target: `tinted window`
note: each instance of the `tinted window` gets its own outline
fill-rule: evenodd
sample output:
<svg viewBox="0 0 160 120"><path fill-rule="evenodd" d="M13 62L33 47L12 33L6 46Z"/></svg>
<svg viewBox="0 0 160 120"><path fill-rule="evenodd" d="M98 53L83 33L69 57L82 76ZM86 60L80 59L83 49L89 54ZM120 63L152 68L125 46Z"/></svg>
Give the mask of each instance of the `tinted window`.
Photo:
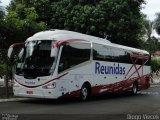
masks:
<svg viewBox="0 0 160 120"><path fill-rule="evenodd" d="M93 60L109 61L112 61L114 56L112 50L111 52L111 48L107 46L100 45L96 44L93 44Z"/></svg>
<svg viewBox="0 0 160 120"><path fill-rule="evenodd" d="M16 69L16 74L21 75L25 75L25 79L26 78L30 77L35 78L39 76L46 76L50 75L53 68L52 67L53 64L55 60L55 58L50 56L51 52L51 41L45 40L38 40L36 41L30 41L26 43L24 47L21 51L19 55L19 57Z"/></svg>
<svg viewBox="0 0 160 120"><path fill-rule="evenodd" d="M108 46L98 45L99 44L94 44L93 47L93 60L107 61L114 62L127 63L131 63L130 56L129 57L130 53L128 51L124 51L123 49L116 48Z"/></svg>
<svg viewBox="0 0 160 120"><path fill-rule="evenodd" d="M60 72L72 67L79 64L84 62L90 60L90 51L91 53L90 44L88 43L69 43L71 44L64 45L62 50L61 55L59 66L58 72Z"/></svg>
<svg viewBox="0 0 160 120"><path fill-rule="evenodd" d="M124 49L116 48L112 48L112 50L114 54L114 62L127 63L131 63L130 54L130 52L128 51L122 50Z"/></svg>

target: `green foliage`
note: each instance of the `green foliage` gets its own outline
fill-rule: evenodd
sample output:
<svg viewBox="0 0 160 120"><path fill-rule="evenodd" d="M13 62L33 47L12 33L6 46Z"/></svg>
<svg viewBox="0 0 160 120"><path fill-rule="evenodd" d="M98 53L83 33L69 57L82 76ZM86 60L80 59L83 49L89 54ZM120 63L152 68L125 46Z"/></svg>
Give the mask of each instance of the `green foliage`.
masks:
<svg viewBox="0 0 160 120"><path fill-rule="evenodd" d="M3 50L3 46L5 45L4 39L5 41L5 34L4 36L3 32L5 28L5 17L4 8L0 6L0 64L4 62L5 61L4 56L5 58L5 50ZM0 69L1 69L0 72L1 74L2 69L1 68L2 68L0 65Z"/></svg>
<svg viewBox="0 0 160 120"><path fill-rule="evenodd" d="M46 24L48 29L65 29L79 32L96 36L101 37L106 37L112 42L129 46L136 47L140 47L142 42L143 30L143 16L140 12L141 6L144 2L144 0L87 0L53 0L55 1L47 0L12 0L11 4L8 8L9 12L16 12L11 14L17 14L18 20L23 20L17 25L23 26L24 24L22 21L26 20L28 24L25 27L31 26L35 28L34 24L29 23L32 21L36 21L33 23L41 23L42 20L43 22L41 27L44 29ZM32 34L25 31L28 36ZM38 29L34 30L34 32Z"/></svg>
<svg viewBox="0 0 160 120"><path fill-rule="evenodd" d="M41 30L47 29L65 29L79 32L96 36L101 37L105 37L112 42L129 46L136 47L140 47L142 42L143 30L143 21L144 19L142 14L140 13L141 5L144 4L144 0L85 0L53 0L55 1L47 0L12 0L10 5L8 8L8 14L6 17L6 34L9 35L7 39L7 44L10 44L10 41L15 42L13 41L24 40L29 36Z"/></svg>
<svg viewBox="0 0 160 120"><path fill-rule="evenodd" d="M155 51L160 50L160 43L157 38L153 37L152 36L149 40L143 43L143 47L142 48L148 51L149 51L152 55Z"/></svg>
<svg viewBox="0 0 160 120"><path fill-rule="evenodd" d="M153 22L152 22L149 20L145 18L144 19L144 30L146 42L143 43L143 47L142 48L150 52L150 54L153 54L156 50L160 50L160 46L159 48L160 44L157 38L153 36L152 37L153 29Z"/></svg>
<svg viewBox="0 0 160 120"><path fill-rule="evenodd" d="M157 17L154 22L154 24L155 22L154 27L159 35L160 35L160 13L157 13Z"/></svg>
<svg viewBox="0 0 160 120"><path fill-rule="evenodd" d="M0 75L2 75L6 72L4 67L3 65L8 64L6 63L7 59L6 54L7 56L7 50L9 46L13 43L18 42L24 42L26 39L27 38L32 35L36 32L46 29L46 25L45 23L41 21L37 22L37 20L39 17L34 7L25 7L25 4L23 4L17 0L12 0L12 4L8 8L8 12L7 16L0 8L0 64L2 64L0 67Z"/></svg>
<svg viewBox="0 0 160 120"><path fill-rule="evenodd" d="M24 41L30 36L39 31L46 29L46 26L44 22L40 21L38 22L36 21L39 17L34 7L32 7L26 8L25 5L19 2L16 3L15 1L12 1L12 3L10 7L8 9L8 13L5 17L5 26L2 33L5 37L5 40L2 40L5 42L5 46L3 47L8 47L8 45L10 45L15 42L20 42Z"/></svg>
<svg viewBox="0 0 160 120"><path fill-rule="evenodd" d="M84 0L83 2L71 0L61 0L63 1L52 2L51 6L52 10L52 19L47 23L51 23L47 26L51 28L66 29L76 31L96 36L105 37L106 37L112 42L129 46L138 47L140 47L142 34L143 21L143 17L140 12L140 5L145 2L143 0L138 2L137 1L129 0L100 0L96 2L88 2Z"/></svg>
<svg viewBox="0 0 160 120"><path fill-rule="evenodd" d="M142 45L142 49L144 49L150 52L150 54L156 53L155 52L160 50L160 44L159 39L152 35L154 34L151 33L155 32L152 30L154 30L156 23L149 20L144 16L144 31L145 37L144 35L145 39L144 37L145 40Z"/></svg>
<svg viewBox="0 0 160 120"><path fill-rule="evenodd" d="M151 66L152 72L156 72L158 70L159 72L160 68L160 58L155 58L151 60Z"/></svg>
<svg viewBox="0 0 160 120"><path fill-rule="evenodd" d="M147 41L150 41L152 36L151 37L153 30L153 22L152 22L149 20L145 18L144 21L145 33L146 33Z"/></svg>

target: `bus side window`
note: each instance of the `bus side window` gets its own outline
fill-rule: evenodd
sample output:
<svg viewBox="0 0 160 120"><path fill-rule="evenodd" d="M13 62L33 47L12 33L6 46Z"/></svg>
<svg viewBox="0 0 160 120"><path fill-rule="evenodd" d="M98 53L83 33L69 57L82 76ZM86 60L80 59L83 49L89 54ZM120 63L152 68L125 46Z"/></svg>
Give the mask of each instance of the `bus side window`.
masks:
<svg viewBox="0 0 160 120"><path fill-rule="evenodd" d="M109 46L105 46L97 44L93 44L93 60L108 61L112 61L113 57L113 54L110 47Z"/></svg>
<svg viewBox="0 0 160 120"><path fill-rule="evenodd" d="M126 51L122 49L109 46L105 46L97 44L93 44L93 60L98 60L102 61L115 62L124 63L128 63L130 64L131 63L130 56L131 51L130 53L130 51Z"/></svg>
<svg viewBox="0 0 160 120"><path fill-rule="evenodd" d="M126 63L130 63L128 64L132 63L130 59L130 52L119 48L114 48L112 49L114 54L114 59L115 61L114 62Z"/></svg>
<svg viewBox="0 0 160 120"><path fill-rule="evenodd" d="M59 64L58 73L59 73L65 70L75 66L86 61L90 60L91 46L89 43L69 43L71 44L64 45L61 53L61 56Z"/></svg>

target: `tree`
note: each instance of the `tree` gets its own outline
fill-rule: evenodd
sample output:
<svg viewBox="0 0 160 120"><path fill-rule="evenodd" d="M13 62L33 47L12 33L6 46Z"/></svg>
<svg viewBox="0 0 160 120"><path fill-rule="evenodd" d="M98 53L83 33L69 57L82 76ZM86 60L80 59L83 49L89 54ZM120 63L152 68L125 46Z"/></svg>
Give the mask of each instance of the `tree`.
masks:
<svg viewBox="0 0 160 120"><path fill-rule="evenodd" d="M155 28L157 33L160 35L160 13L157 13L157 16L154 22L154 28Z"/></svg>
<svg viewBox="0 0 160 120"><path fill-rule="evenodd" d="M67 29L84 33L96 36L105 37L106 37L112 42L129 46L138 47L140 47L141 40L139 39L143 36L142 35L143 18L140 12L140 5L145 2L143 1L123 0L102 0L95 2L85 2L85 0L83 0L83 2L72 0L64 0L52 3L52 13L54 13L52 16L49 27L55 28L66 29Z"/></svg>
<svg viewBox="0 0 160 120"><path fill-rule="evenodd" d="M0 57L1 61L0 61L2 65L0 67L4 67L6 63L7 59L7 50L9 46L13 43L18 42L24 42L28 37L32 35L36 32L44 30L46 27L45 23L41 21L37 22L36 20L38 19L38 15L36 12L34 7L25 8L24 4L18 3L16 5L15 3L14 9L12 9L8 8L8 13L7 15L3 14L5 13L0 11L0 13L4 13L2 14L0 14ZM15 1L13 0L12 2L15 2L16 0ZM3 68L2 71L4 70ZM5 73L4 71L3 73Z"/></svg>
<svg viewBox="0 0 160 120"><path fill-rule="evenodd" d="M4 17L5 19L5 14L4 7L2 6L0 6L0 58L2 62L2 60L3 56L2 58L3 52L3 50L4 46L3 48L4 44L4 41L5 37L3 33L3 31L5 28L5 21ZM1 4L1 0L0 2Z"/></svg>
<svg viewBox="0 0 160 120"><path fill-rule="evenodd" d="M30 8L34 8L38 17L36 20L37 24L38 22L43 21L47 25L48 29L65 29L79 32L96 36L101 37L105 37L112 42L129 46L136 47L140 47L143 34L142 32L143 22L143 16L140 12L141 6L144 2L144 0L53 0L55 1L47 0L13 0L10 6L9 7L9 11L16 11L17 15L22 19L24 19L24 10L21 10L17 11L17 5L20 4L26 9Z"/></svg>
<svg viewBox="0 0 160 120"><path fill-rule="evenodd" d="M4 33L6 36L6 41L7 45L9 45L15 42L25 41L28 37L33 35L35 33L42 30L46 29L46 26L44 22L40 21L38 22L36 21L38 18L39 17L34 7L32 7L26 8L24 4L18 3L13 7L15 9L8 8L8 14L6 16L5 21L6 25L6 29L5 29ZM11 6L15 1L17 0L13 1L12 0Z"/></svg>
<svg viewBox="0 0 160 120"><path fill-rule="evenodd" d="M149 54L153 54L157 49L158 51L159 47L160 43L159 43L157 38L156 37L152 35L154 29L153 24L155 23L147 19L146 18L145 16L144 21L144 28L145 32L144 30L145 34L145 39L146 41L144 43L143 48L148 51L151 53Z"/></svg>
<svg viewBox="0 0 160 120"><path fill-rule="evenodd" d="M5 55L6 51L4 48L4 43L5 37L3 33L3 31L5 28L5 14L4 7L0 5L0 77L2 77L6 72L5 68L5 64L4 64L6 60L6 53ZM0 2L1 4L1 0Z"/></svg>
<svg viewBox="0 0 160 120"><path fill-rule="evenodd" d="M145 38L144 38L146 42L144 42L144 47L142 47L150 52L150 55L153 51L152 50L152 45L151 47L152 41L152 35L151 37L153 30L153 22L149 21L151 20L146 19L146 17L145 15L144 22L144 26Z"/></svg>
<svg viewBox="0 0 160 120"><path fill-rule="evenodd" d="M1 45L2 45L2 42L1 41L3 41L4 38L3 39L2 30L4 29L4 26L6 26L4 25L4 17L5 17L4 7L3 6L0 6L0 43L1 43ZM1 1L0 2L1 3ZM1 47L2 47L2 46Z"/></svg>

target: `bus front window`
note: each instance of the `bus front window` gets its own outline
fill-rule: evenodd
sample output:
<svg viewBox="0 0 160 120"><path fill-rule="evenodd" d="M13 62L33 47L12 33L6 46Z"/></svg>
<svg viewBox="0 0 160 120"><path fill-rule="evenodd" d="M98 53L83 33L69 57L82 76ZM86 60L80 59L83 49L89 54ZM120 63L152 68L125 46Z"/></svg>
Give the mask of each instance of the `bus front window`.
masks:
<svg viewBox="0 0 160 120"><path fill-rule="evenodd" d="M16 70L16 74L24 76L36 78L37 77L43 76L47 76L51 74L54 70L54 65L56 61L56 59L55 57L51 57L51 45L52 41L42 40L44 41L31 41L26 43L24 48L21 51L19 55L19 57Z"/></svg>

